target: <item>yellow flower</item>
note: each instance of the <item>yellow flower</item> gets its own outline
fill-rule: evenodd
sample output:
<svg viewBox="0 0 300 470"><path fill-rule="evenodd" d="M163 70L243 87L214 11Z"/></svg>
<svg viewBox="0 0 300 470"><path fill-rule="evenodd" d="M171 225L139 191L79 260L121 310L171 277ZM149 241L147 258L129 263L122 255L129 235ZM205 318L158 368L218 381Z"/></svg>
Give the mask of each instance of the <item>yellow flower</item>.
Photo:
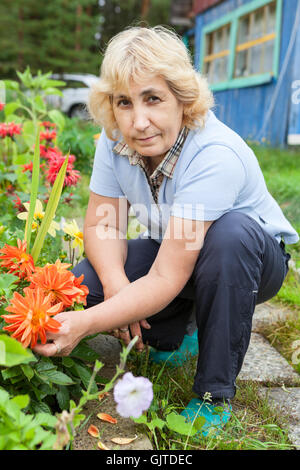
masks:
<svg viewBox="0 0 300 470"><path fill-rule="evenodd" d="M32 226L32 230L35 231L41 224L42 220L44 217L45 213L43 210L42 202L41 201L37 199L34 214ZM56 237L56 230L60 230L60 227L58 223L53 220L50 225L48 232L52 237ZM26 209L27 212L22 212L17 215L18 218L22 220L27 220L29 211L30 203L23 203L23 204Z"/></svg>
<svg viewBox="0 0 300 470"><path fill-rule="evenodd" d="M72 248L76 248L77 245L79 249L79 254L82 255L84 250L83 239L83 234L80 230L74 218L71 223L64 223L63 227L63 231L67 234L72 237L73 241L72 246Z"/></svg>

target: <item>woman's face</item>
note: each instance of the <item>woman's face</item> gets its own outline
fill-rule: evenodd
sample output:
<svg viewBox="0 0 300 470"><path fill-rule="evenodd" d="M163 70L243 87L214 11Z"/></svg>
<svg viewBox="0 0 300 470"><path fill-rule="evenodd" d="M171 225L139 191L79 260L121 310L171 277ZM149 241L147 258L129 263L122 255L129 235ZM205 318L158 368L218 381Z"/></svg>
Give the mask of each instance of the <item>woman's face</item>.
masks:
<svg viewBox="0 0 300 470"><path fill-rule="evenodd" d="M170 90L165 80L159 77L155 77L145 81L136 83L132 82L128 90L117 89L113 96L113 110L116 121L125 141L129 147L146 157L155 157L161 160L167 151L173 146L182 127L183 113L183 106Z"/></svg>

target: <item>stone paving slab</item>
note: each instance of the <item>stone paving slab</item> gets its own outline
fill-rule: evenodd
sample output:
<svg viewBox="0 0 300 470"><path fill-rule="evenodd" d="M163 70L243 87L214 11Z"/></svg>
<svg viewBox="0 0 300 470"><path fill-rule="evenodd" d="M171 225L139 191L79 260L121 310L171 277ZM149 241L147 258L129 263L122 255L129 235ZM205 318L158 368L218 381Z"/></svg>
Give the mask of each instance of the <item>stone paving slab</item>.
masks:
<svg viewBox="0 0 300 470"><path fill-rule="evenodd" d="M260 333L264 327L291 319L295 318L297 315L297 313L292 311L286 306L280 306L280 308L276 305L269 302L265 302L265 303L257 305L254 312L252 326L252 331L257 332L255 333Z"/></svg>
<svg viewBox="0 0 300 470"><path fill-rule="evenodd" d="M259 392L263 396L267 396L268 402L272 405L283 414L287 416L289 421L288 434L289 438L294 446L300 451L300 387L292 388L287 388L283 389L278 387L269 389L269 388L262 387Z"/></svg>
<svg viewBox="0 0 300 470"><path fill-rule="evenodd" d="M300 377L282 356L270 344L262 335L252 332L249 347L245 357L243 365L238 378L241 380L250 380L263 383L278 385L286 384L287 385L300 385Z"/></svg>

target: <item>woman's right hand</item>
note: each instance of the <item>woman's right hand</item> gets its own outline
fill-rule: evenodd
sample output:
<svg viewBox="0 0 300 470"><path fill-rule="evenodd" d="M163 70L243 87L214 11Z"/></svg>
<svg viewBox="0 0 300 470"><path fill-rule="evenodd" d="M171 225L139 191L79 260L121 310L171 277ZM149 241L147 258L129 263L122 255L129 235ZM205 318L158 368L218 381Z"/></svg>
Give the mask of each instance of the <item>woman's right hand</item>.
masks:
<svg viewBox="0 0 300 470"><path fill-rule="evenodd" d="M135 344L135 348L139 351L141 351L145 348L142 339L141 327L148 329L151 328L150 324L144 319L137 322L135 322L130 325L123 325L116 329L107 331L107 333L111 334L117 338L123 340L127 347L133 337L138 336L139 338ZM127 277L121 279L108 284L104 289L104 301L105 301L117 294L120 290L130 283Z"/></svg>

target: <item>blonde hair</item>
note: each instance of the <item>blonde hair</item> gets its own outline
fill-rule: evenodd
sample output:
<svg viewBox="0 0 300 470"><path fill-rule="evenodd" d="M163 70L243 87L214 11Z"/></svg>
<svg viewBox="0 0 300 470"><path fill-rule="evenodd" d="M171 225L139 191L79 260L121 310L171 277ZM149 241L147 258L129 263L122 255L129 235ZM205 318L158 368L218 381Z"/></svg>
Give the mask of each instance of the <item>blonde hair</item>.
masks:
<svg viewBox="0 0 300 470"><path fill-rule="evenodd" d="M95 122L104 128L109 138L115 140L114 131L118 130L112 107L112 95L117 88L128 89L131 80L136 81L148 79L152 76L159 76L164 79L175 96L183 105L183 124L191 129L204 126L206 113L214 104L214 100L206 79L194 70L189 52L177 34L162 26L152 27L131 27L119 33L109 41L102 63L100 78L92 88L89 96L88 109Z"/></svg>

